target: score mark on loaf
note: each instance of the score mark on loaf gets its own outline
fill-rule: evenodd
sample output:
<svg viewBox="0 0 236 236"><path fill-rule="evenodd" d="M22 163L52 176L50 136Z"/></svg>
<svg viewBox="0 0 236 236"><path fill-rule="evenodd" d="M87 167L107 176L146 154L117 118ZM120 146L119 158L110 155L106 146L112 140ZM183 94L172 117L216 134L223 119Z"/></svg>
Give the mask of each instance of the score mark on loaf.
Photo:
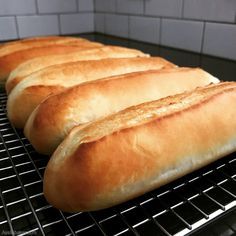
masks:
<svg viewBox="0 0 236 236"><path fill-rule="evenodd" d="M11 72L7 80L6 85L6 90L8 95L12 89L21 81L26 78L32 73L50 66L64 63L69 62L81 61L86 60L96 60L106 58L120 58L143 57L149 57L149 55L142 52L138 50L121 47L115 46L103 46L96 48L90 49L86 48L82 48L73 52L60 55L56 54L57 55L49 55L43 56L28 60L24 63L20 64L16 69Z"/></svg>
<svg viewBox="0 0 236 236"><path fill-rule="evenodd" d="M37 151L50 156L56 148L69 132L75 125L83 125L87 123L134 105L157 99L196 88L197 87L219 82L219 80L203 70L196 68L171 68L169 69L156 70L150 71L138 72L97 80L72 87L61 93L49 97L40 104L31 114L25 126L24 131L25 135Z"/></svg>
<svg viewBox="0 0 236 236"><path fill-rule="evenodd" d="M82 128L76 126L60 145L51 158L46 168L44 179L44 193L49 203L62 210L71 212L96 210L109 207L133 198L158 187L212 162L236 150L236 110L234 106L236 102L236 82L228 82L197 89L192 92L176 95L159 100L141 104L127 109L92 123Z"/></svg>
<svg viewBox="0 0 236 236"><path fill-rule="evenodd" d="M171 68L175 67L173 64L162 58L158 57L138 57L136 58L108 58L99 60L83 61L70 62L52 66L46 68L31 74L14 88L9 95L7 104L8 116L13 125L18 128L23 128L29 116L39 103L43 101L48 96L62 91L67 88L86 82L103 78L110 76L118 75L137 71L154 70L165 68Z"/></svg>

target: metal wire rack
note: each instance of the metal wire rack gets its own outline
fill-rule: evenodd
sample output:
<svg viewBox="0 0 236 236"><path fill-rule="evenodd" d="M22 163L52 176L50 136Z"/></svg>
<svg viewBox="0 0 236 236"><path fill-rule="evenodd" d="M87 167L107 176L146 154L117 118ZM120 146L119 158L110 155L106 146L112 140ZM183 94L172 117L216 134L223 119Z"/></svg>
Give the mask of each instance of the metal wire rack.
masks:
<svg viewBox="0 0 236 236"><path fill-rule="evenodd" d="M48 204L43 195L42 188L43 174L48 158L37 153L24 136L21 131L15 129L9 122L6 113L6 103L7 97L3 89L0 93L0 233L3 235L34 235L186 235L190 234L203 235L219 235L220 232L225 235L231 235L236 233L236 153L230 155L200 170L186 176L174 182L133 200L109 209L94 212L69 214L59 211ZM212 227L206 227L207 224L220 217L220 221ZM203 226L203 232L197 230Z"/></svg>

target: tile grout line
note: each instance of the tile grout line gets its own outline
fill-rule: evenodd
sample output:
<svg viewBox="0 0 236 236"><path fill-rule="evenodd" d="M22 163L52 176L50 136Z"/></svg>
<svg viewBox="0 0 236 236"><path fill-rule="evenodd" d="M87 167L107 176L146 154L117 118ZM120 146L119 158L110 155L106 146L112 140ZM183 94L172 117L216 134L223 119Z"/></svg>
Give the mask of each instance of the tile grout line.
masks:
<svg viewBox="0 0 236 236"><path fill-rule="evenodd" d="M107 31L107 26L106 22L108 21L106 21L107 15L105 12L104 17L104 32L106 35Z"/></svg>
<svg viewBox="0 0 236 236"><path fill-rule="evenodd" d="M79 0L76 0L76 13L79 13Z"/></svg>
<svg viewBox="0 0 236 236"><path fill-rule="evenodd" d="M184 10L185 0L182 0L181 13L181 19L184 19Z"/></svg>
<svg viewBox="0 0 236 236"><path fill-rule="evenodd" d="M105 33L105 16L106 18L105 14L102 14L103 17L102 18L103 30L104 31L100 33Z"/></svg>
<svg viewBox="0 0 236 236"><path fill-rule="evenodd" d="M95 13L106 14L115 15L128 16L126 15L133 16L141 16L149 18L158 18L162 17L164 19L177 20L197 22L204 22L220 24L235 25L235 23L233 22L222 21L210 20L207 21L203 19L199 19L189 18L190 17L183 18L174 16L170 16L152 15L147 15L131 13L126 13L114 12L100 11Z"/></svg>
<svg viewBox="0 0 236 236"><path fill-rule="evenodd" d="M200 52L202 55L203 52L204 42L206 27L206 23L204 20L203 25L203 29L202 33L201 44Z"/></svg>
<svg viewBox="0 0 236 236"><path fill-rule="evenodd" d="M61 20L61 14L57 14L58 25L59 31L59 35L62 35Z"/></svg>
<svg viewBox="0 0 236 236"><path fill-rule="evenodd" d="M163 21L162 17L158 18L160 19L160 23L159 36L159 43L157 44L162 45L162 27Z"/></svg>
<svg viewBox="0 0 236 236"><path fill-rule="evenodd" d="M130 39L130 16L128 14L128 39Z"/></svg>
<svg viewBox="0 0 236 236"><path fill-rule="evenodd" d="M39 11L38 0L35 0L36 11L36 15L39 15Z"/></svg>
<svg viewBox="0 0 236 236"><path fill-rule="evenodd" d="M115 0L115 13L117 14L118 13L119 14L117 10L118 7L116 6L118 6L117 1L118 0Z"/></svg>
<svg viewBox="0 0 236 236"><path fill-rule="evenodd" d="M92 0L93 4L93 13L92 11L93 15L93 20L94 28L94 32L96 32L96 18L95 20L96 16L95 18L96 11L95 6L95 0Z"/></svg>
<svg viewBox="0 0 236 236"><path fill-rule="evenodd" d="M17 17L15 14L14 19L16 28L17 38L20 39L19 28Z"/></svg>
<svg viewBox="0 0 236 236"><path fill-rule="evenodd" d="M147 15L146 14L146 0L144 0L143 3L143 16Z"/></svg>

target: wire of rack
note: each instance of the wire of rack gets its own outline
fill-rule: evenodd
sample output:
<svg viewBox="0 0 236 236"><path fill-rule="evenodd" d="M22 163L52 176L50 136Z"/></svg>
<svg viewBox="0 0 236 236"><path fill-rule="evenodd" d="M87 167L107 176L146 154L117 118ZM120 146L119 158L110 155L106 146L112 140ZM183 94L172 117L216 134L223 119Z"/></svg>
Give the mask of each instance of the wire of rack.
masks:
<svg viewBox="0 0 236 236"><path fill-rule="evenodd" d="M15 129L10 123L7 117L6 108L7 95L3 89L0 93L0 230L1 234L10 235L120 235L187 235L202 232L196 230L203 228L215 219L222 218L223 226L218 224L214 227L210 227L207 235L217 235L219 231L231 233L236 233L236 154L234 153L218 161L158 189L135 199L111 208L94 212L80 212L71 214L60 211L48 204L43 195L43 174L48 161L48 157L41 155L36 152L20 130Z"/></svg>

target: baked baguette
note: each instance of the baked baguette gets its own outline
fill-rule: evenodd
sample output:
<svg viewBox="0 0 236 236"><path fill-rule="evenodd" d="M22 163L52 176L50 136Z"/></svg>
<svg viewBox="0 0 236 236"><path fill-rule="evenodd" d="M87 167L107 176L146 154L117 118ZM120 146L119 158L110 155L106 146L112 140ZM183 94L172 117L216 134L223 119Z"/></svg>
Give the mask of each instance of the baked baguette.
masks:
<svg viewBox="0 0 236 236"><path fill-rule="evenodd" d="M84 128L74 128L53 154L46 168L44 179L44 194L49 203L61 210L70 212L85 211L91 211L109 207L128 200L167 183L214 161L236 150L236 111L235 107L236 101L236 82L229 82L198 89L194 92L181 94L133 107L92 123Z"/></svg>
<svg viewBox="0 0 236 236"><path fill-rule="evenodd" d="M20 82L11 92L8 98L7 106L8 112L8 116L13 125L18 128L23 128L30 114L39 103L48 96L62 91L66 88L88 81L99 79L105 77L139 71L154 69L170 68L175 66L174 65L162 58L156 57L144 58L136 58L106 59L86 61L72 62L48 67L32 74L28 77Z"/></svg>
<svg viewBox="0 0 236 236"><path fill-rule="evenodd" d="M43 42L44 41L55 41L55 43L60 43L62 40L62 42L73 41L78 39L84 41L89 41L88 39L79 37L62 36L60 35L49 35L45 36L38 36L28 37L13 41L9 43L6 44L17 43L20 41L22 43L34 42L39 41Z"/></svg>
<svg viewBox="0 0 236 236"><path fill-rule="evenodd" d="M74 42L65 44L45 46L41 47L32 48L15 52L4 56L0 58L0 80L2 80L6 79L9 75L9 73L13 70L19 65L27 60L46 55L64 54L66 53L73 52L77 50L100 47L103 45L99 43L86 42L82 42L78 41L80 42Z"/></svg>
<svg viewBox="0 0 236 236"><path fill-rule="evenodd" d="M1 44L0 47L0 57L10 54L14 52L31 48L38 47L47 46L52 45L65 44L73 42L90 42L86 39L82 38L69 37L57 36L47 36L43 37L33 37L15 41L10 42Z"/></svg>
<svg viewBox="0 0 236 236"><path fill-rule="evenodd" d="M48 155L52 154L65 137L74 126L81 125L95 120L131 106L157 99L188 90L191 90L199 86L204 86L214 82L215 83L220 81L206 72L198 68L194 69L188 68L173 68L154 71L138 72L94 81L89 83L85 83L68 89L63 92L50 97L42 102L31 114L25 126L24 133L35 149L40 153Z"/></svg>
<svg viewBox="0 0 236 236"><path fill-rule="evenodd" d="M115 58L144 57L148 57L149 55L142 52L138 50L121 47L113 46L106 46L102 47L80 51L73 52L61 55L53 55L38 57L21 64L14 70L10 74L7 80L6 85L6 90L8 95L12 89L22 80L27 76L32 73L49 66L63 63L70 62L85 60L95 60L105 58Z"/></svg>

